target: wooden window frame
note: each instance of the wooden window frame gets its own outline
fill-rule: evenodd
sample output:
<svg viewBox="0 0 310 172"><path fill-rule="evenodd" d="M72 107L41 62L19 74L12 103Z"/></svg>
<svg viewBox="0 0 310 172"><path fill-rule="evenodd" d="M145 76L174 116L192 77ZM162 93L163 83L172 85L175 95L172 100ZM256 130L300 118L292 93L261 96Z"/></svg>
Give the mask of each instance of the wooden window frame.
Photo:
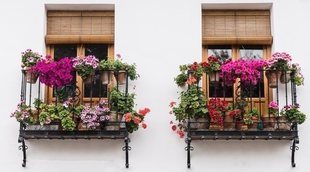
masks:
<svg viewBox="0 0 310 172"><path fill-rule="evenodd" d="M90 98L88 97L84 97L84 90L82 90L83 86L83 81L81 77L77 75L76 74L77 80L77 85L76 85L81 91L79 98L80 99L82 103L89 102L90 102ZM47 103L51 103L56 101L55 97L53 97L53 88L46 86L45 85L44 101ZM77 46L77 56L84 57L85 55L85 44L76 44ZM114 44L107 44L108 46L108 59L113 60L114 58ZM50 58L54 58L54 45L46 45L46 54L50 55L52 57ZM108 91L109 91L113 88L114 82L112 81L108 86ZM99 98L95 97L93 97L92 100L93 103L97 103L99 100ZM106 97L101 97L104 98L108 98Z"/></svg>

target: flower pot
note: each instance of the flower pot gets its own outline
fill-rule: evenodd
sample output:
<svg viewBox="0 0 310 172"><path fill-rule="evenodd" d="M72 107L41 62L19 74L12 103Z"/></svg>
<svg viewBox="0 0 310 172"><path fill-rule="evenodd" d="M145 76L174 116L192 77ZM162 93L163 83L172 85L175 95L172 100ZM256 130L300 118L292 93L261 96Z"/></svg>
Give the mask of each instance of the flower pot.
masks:
<svg viewBox="0 0 310 172"><path fill-rule="evenodd" d="M213 72L209 74L210 83L211 82L219 82L219 72Z"/></svg>
<svg viewBox="0 0 310 172"><path fill-rule="evenodd" d="M271 88L276 88L278 84L278 78L279 80L282 73L281 71L273 71L269 70L271 71L266 71L266 76L268 80L269 86Z"/></svg>
<svg viewBox="0 0 310 172"><path fill-rule="evenodd" d="M248 126L243 122L245 121L236 121L236 129L240 131L247 131L248 130Z"/></svg>
<svg viewBox="0 0 310 172"><path fill-rule="evenodd" d="M106 123L105 129L108 131L112 131L119 130L120 128L120 123L122 120L123 115L122 117L122 115L114 111L111 111L110 113L110 117L109 122Z"/></svg>
<svg viewBox="0 0 310 172"><path fill-rule="evenodd" d="M119 85L124 85L126 82L126 71L117 71L119 72L114 72L114 74L116 78Z"/></svg>
<svg viewBox="0 0 310 172"><path fill-rule="evenodd" d="M233 117L228 114L232 111L229 111L225 113L224 122L224 130L229 131L235 130L236 129L235 126L235 122Z"/></svg>
<svg viewBox="0 0 310 172"><path fill-rule="evenodd" d="M95 78L94 79L95 74L90 74L87 78L83 79L83 82L86 84L92 84L93 83Z"/></svg>
<svg viewBox="0 0 310 172"><path fill-rule="evenodd" d="M203 117L199 117L199 118L190 119L190 128L191 130L202 129L206 129L208 128L209 120L207 118Z"/></svg>
<svg viewBox="0 0 310 172"><path fill-rule="evenodd" d="M38 73L37 73L30 69L26 69L25 71L26 79L27 84L28 83L35 84L38 78Z"/></svg>
<svg viewBox="0 0 310 172"><path fill-rule="evenodd" d="M223 131L223 129L224 129L222 125L214 124L210 124L209 129L211 131Z"/></svg>
<svg viewBox="0 0 310 172"><path fill-rule="evenodd" d="M263 126L264 130L273 131L275 130L276 118L273 116L269 116L271 117L263 117L261 118L263 122Z"/></svg>
<svg viewBox="0 0 310 172"><path fill-rule="evenodd" d="M291 79L291 71L282 71L280 78L280 83L284 84L289 82Z"/></svg>
<svg viewBox="0 0 310 172"><path fill-rule="evenodd" d="M257 130L258 128L258 119L252 119L253 123L249 125L248 126L248 130L253 131Z"/></svg>
<svg viewBox="0 0 310 172"><path fill-rule="evenodd" d="M287 119L285 116L278 116L277 119L277 130L282 130L287 131L291 129L291 124Z"/></svg>
<svg viewBox="0 0 310 172"><path fill-rule="evenodd" d="M101 80L102 84L106 84L106 85L110 83L112 78L111 75L112 75L112 71L101 71L100 74L100 82Z"/></svg>

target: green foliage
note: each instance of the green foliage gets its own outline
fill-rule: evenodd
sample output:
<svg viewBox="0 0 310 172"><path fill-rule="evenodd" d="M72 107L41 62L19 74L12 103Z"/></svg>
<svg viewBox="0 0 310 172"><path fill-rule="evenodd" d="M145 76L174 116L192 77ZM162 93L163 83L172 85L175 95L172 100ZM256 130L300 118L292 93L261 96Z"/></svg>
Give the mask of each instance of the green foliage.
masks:
<svg viewBox="0 0 310 172"><path fill-rule="evenodd" d="M245 124L248 125L250 125L254 123L253 119L254 120L255 118L256 120L259 114L259 113L257 109L253 109L251 110L250 110L243 115L243 119Z"/></svg>
<svg viewBox="0 0 310 172"><path fill-rule="evenodd" d="M206 107L206 100L203 93L201 89L196 87L197 86L190 86L188 90L184 91L181 92L180 101L179 105L175 107L173 107L172 111L175 115L176 116L176 120L181 121L185 120L189 118L192 119L196 117L203 117L207 115L208 110Z"/></svg>
<svg viewBox="0 0 310 172"><path fill-rule="evenodd" d="M109 60L101 60L99 64L99 69L102 70L114 70L115 66L114 68L114 64L113 60L107 59Z"/></svg>
<svg viewBox="0 0 310 172"><path fill-rule="evenodd" d="M306 115L300 111L299 112L299 108L296 104L295 106L290 105L292 106L287 106L281 110L280 114L284 116L291 122L298 122L296 123L300 124L304 123L306 119Z"/></svg>
<svg viewBox="0 0 310 172"><path fill-rule="evenodd" d="M185 86L186 80L187 82L188 75L184 72L181 73L174 79L176 84L180 87L181 87Z"/></svg>
<svg viewBox="0 0 310 172"><path fill-rule="evenodd" d="M127 97L126 94L120 91L115 88L114 87L110 93L110 97L109 100L111 104L111 106L110 110L113 111L117 111L122 114L124 114L133 110L134 104L135 94L130 94L128 93Z"/></svg>

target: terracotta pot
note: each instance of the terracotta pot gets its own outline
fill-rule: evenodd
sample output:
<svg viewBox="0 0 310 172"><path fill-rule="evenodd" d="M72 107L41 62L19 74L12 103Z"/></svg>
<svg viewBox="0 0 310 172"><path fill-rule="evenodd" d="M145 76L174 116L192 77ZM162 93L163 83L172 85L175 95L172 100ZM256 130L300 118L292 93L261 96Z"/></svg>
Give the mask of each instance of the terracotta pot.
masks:
<svg viewBox="0 0 310 172"><path fill-rule="evenodd" d="M277 119L277 129L279 130L283 130L287 131L291 129L291 124L287 119L285 116L278 116Z"/></svg>
<svg viewBox="0 0 310 172"><path fill-rule="evenodd" d="M26 78L26 82L28 83L35 84L38 78L38 73L35 72L29 69L27 69L25 70Z"/></svg>
<svg viewBox="0 0 310 172"><path fill-rule="evenodd" d="M270 117L262 117L263 125L264 130L273 131L275 130L276 124L275 126L276 122L276 118L272 116Z"/></svg>
<svg viewBox="0 0 310 172"><path fill-rule="evenodd" d="M223 126L216 124L210 124L209 129L211 131L223 131L224 130Z"/></svg>
<svg viewBox="0 0 310 172"><path fill-rule="evenodd" d="M291 71L282 71L280 78L280 82L283 84L288 83L291 79Z"/></svg>
<svg viewBox="0 0 310 172"><path fill-rule="evenodd" d="M281 71L266 71L266 76L268 80L269 86L271 88L276 88L278 84L278 80L276 79L280 79L280 77L282 73Z"/></svg>
<svg viewBox="0 0 310 172"><path fill-rule="evenodd" d="M210 83L211 82L219 82L219 72L213 72L209 74Z"/></svg>
<svg viewBox="0 0 310 172"><path fill-rule="evenodd" d="M111 82L112 76L112 71L101 71L100 74L100 80L102 83L103 84L109 84Z"/></svg>
<svg viewBox="0 0 310 172"><path fill-rule="evenodd" d="M124 85L126 82L126 71L117 71L119 72L114 72L114 74L116 78L119 85Z"/></svg>
<svg viewBox="0 0 310 172"><path fill-rule="evenodd" d="M237 130L242 131L247 131L248 130L248 126L246 124L245 125L243 121L236 121L236 126Z"/></svg>
<svg viewBox="0 0 310 172"><path fill-rule="evenodd" d="M109 122L106 123L105 128L106 130L111 131L119 130L120 128L120 123L122 120L123 115L122 117L122 115L114 111L111 111L110 113L110 117Z"/></svg>
<svg viewBox="0 0 310 172"><path fill-rule="evenodd" d="M230 111L229 111L225 113L224 122L224 130L231 131L236 129L235 127L235 123L234 118L229 115Z"/></svg>
<svg viewBox="0 0 310 172"><path fill-rule="evenodd" d="M248 130L254 131L258 129L258 119L252 119L253 123L249 125L248 126Z"/></svg>
<svg viewBox="0 0 310 172"><path fill-rule="evenodd" d="M198 129L207 129L209 125L209 120L207 118L203 117L198 117L200 118L190 119L190 122L192 122L190 125L190 129L194 130L196 129L200 130Z"/></svg>

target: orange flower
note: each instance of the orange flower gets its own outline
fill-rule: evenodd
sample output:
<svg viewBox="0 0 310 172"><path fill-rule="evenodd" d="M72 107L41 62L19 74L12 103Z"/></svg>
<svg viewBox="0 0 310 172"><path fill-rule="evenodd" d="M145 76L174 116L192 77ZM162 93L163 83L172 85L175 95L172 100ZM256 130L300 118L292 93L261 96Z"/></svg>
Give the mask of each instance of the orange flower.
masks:
<svg viewBox="0 0 310 172"><path fill-rule="evenodd" d="M187 84L190 85L194 84L195 82L196 84L196 80L197 81L195 77L190 76L187 80Z"/></svg>
<svg viewBox="0 0 310 172"><path fill-rule="evenodd" d="M147 124L143 123L142 124L142 128L145 128L143 129L147 128Z"/></svg>
<svg viewBox="0 0 310 172"><path fill-rule="evenodd" d="M125 121L128 122L132 121L131 120L131 115L132 117L131 113L126 113L124 117L125 117Z"/></svg>
<svg viewBox="0 0 310 172"><path fill-rule="evenodd" d="M133 117L135 118L133 119L135 124L139 124L141 122L141 118L137 117Z"/></svg>

